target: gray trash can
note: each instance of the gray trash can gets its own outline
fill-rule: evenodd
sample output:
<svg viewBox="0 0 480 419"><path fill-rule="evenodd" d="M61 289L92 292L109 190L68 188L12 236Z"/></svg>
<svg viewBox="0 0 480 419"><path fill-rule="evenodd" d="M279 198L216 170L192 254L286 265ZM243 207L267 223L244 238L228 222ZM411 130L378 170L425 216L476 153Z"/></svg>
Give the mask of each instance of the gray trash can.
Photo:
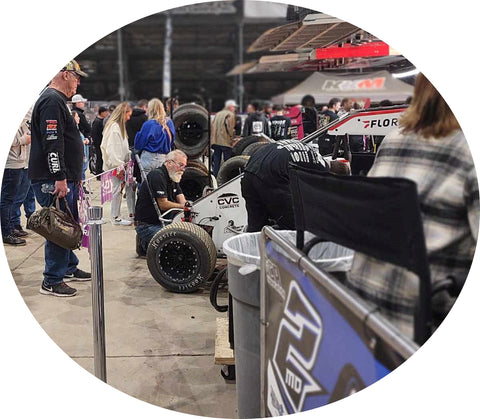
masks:
<svg viewBox="0 0 480 419"><path fill-rule="evenodd" d="M260 384L260 241L261 233L244 233L226 240L223 244L223 250L227 256L228 268L228 287L233 300L235 366L238 412L239 418L260 418L260 397L261 393ZM326 271L346 271L350 269L353 257L353 251L329 242L322 242L313 247L309 254L310 259L316 264ZM295 246L296 238L296 231L283 231L279 233ZM305 236L305 243L313 236L307 232Z"/></svg>

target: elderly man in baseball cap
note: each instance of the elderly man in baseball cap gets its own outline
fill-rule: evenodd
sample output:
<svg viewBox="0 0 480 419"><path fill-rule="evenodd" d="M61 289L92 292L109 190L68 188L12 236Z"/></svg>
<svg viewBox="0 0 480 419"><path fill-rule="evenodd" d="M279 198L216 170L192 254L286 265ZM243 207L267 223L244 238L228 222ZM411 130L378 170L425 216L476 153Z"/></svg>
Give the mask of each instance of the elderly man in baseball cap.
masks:
<svg viewBox="0 0 480 419"><path fill-rule="evenodd" d="M48 86L37 99L32 112L31 123L31 149L28 172L37 201L43 207L50 206L53 199L53 194L57 194L60 199L64 197L72 210L77 203L78 195L78 189L82 176L82 168L84 152L81 137L67 104L69 99L76 93L81 77L87 76L76 61L72 60L55 75ZM73 297L77 291L65 283L68 281L88 281L91 277L90 273L84 272L77 267L79 260L72 250L63 248L48 240L44 247L45 267L40 292L41 294L59 297Z"/></svg>
<svg viewBox="0 0 480 419"><path fill-rule="evenodd" d="M238 106L234 100L227 100L224 105L224 109L217 113L212 124L211 137L211 142L213 150L212 163L214 176L217 176L220 168L222 157L224 162L230 158L232 154L232 144L235 133L235 111Z"/></svg>

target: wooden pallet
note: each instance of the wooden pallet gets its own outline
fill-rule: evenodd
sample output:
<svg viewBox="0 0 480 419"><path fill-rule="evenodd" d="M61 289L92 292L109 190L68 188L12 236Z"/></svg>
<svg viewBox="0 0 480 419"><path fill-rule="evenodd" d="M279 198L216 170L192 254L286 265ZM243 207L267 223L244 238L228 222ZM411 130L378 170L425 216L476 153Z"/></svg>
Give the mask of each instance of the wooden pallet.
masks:
<svg viewBox="0 0 480 419"><path fill-rule="evenodd" d="M235 360L234 351L230 347L228 336L228 318L216 318L216 326L215 349L215 364L220 365L235 365Z"/></svg>

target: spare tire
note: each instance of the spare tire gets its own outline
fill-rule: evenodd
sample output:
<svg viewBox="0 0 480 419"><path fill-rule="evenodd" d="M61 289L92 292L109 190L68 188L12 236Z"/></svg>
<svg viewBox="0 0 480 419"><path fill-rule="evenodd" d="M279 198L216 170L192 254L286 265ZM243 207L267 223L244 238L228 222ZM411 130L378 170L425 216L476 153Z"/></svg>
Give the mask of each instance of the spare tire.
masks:
<svg viewBox="0 0 480 419"><path fill-rule="evenodd" d="M196 291L213 273L216 263L216 249L212 239L206 231L196 224L184 222L175 222L158 231L150 241L147 251L147 266L154 279L167 290L179 293L190 293Z"/></svg>
<svg viewBox="0 0 480 419"><path fill-rule="evenodd" d="M209 115L207 110L203 107L194 103L187 103L179 106L173 113L173 121L176 133L175 138L175 147L185 152L189 158L195 158L201 155L209 144Z"/></svg>
<svg viewBox="0 0 480 419"><path fill-rule="evenodd" d="M202 197L203 191L206 186L211 186L210 177L207 172L198 167L190 166L187 165L180 182L180 186L187 200L194 201Z"/></svg>
<svg viewBox="0 0 480 419"><path fill-rule="evenodd" d="M189 160L187 163L187 167L194 167L200 170L206 175L208 175L208 169L206 165L202 162L198 160Z"/></svg>
<svg viewBox="0 0 480 419"><path fill-rule="evenodd" d="M261 147L269 143L265 142L256 142L258 143L253 143L249 145L243 150L242 155L251 156Z"/></svg>
<svg viewBox="0 0 480 419"><path fill-rule="evenodd" d="M249 136L241 138L232 148L232 155L234 156L238 156L243 154L243 150L249 145L253 143L256 143L263 139L263 137L252 135L253 136Z"/></svg>
<svg viewBox="0 0 480 419"><path fill-rule="evenodd" d="M244 172L245 167L249 159L249 156L239 155L241 156L236 156L229 159L225 162L221 166L216 179L219 186L231 180L240 174Z"/></svg>

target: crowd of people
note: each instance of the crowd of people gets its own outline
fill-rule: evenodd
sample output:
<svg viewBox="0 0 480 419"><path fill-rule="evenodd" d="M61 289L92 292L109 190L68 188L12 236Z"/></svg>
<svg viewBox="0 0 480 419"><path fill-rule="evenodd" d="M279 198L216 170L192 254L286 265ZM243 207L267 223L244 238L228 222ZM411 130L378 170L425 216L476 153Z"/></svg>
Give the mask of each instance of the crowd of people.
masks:
<svg viewBox="0 0 480 419"><path fill-rule="evenodd" d="M25 246L29 236L20 223L22 205L27 219L35 210L35 199L41 207L51 205L54 195L65 199L65 204L75 211L80 192L90 194L85 184L87 170L97 177L106 172L112 172L113 193L111 219L114 226L129 226L135 223L138 255L145 256L150 239L161 227L158 215L174 208L180 209L189 204L179 184L188 162L187 154L175 148L175 127L170 114L178 105L178 100L143 99L134 104L123 102L111 107L99 106L91 125L85 114L86 99L76 92L82 78L87 76L75 61L71 61L55 75L23 120L13 141L4 171L0 206L3 243L14 246ZM463 285L472 261L478 235L479 211L478 185L472 158L459 124L441 96L421 73L417 78L412 104L404 113L399 127L386 137L378 150L374 164L367 176L395 176L408 178L417 182L433 283L452 276L459 289ZM249 103L243 124L237 113L239 107L234 100L227 100L223 109L215 114L211 125L212 171L216 177L222 164L232 157L232 148L239 138L253 135L270 137L274 143L261 147L248 161L242 181L242 193L246 202L248 217L248 231L259 231L265 224L274 222L279 228L294 229L295 225L288 190L288 162L295 162L326 171L348 174L327 162L308 145L291 138L292 122L282 106L256 102ZM379 304L385 312L407 335L411 335L412 316L415 287L410 276L358 254L355 259L348 285L365 298ZM77 291L66 282L90 280L90 274L79 269L76 253L45 240L45 265L40 293L62 297L73 296ZM308 95L301 102L304 136L363 105L350 99L332 98L323 110L318 108L313 97ZM138 166L133 167L134 182L127 181L127 168L137 154L147 181L142 181ZM442 292L435 300L436 310L447 312L453 300ZM127 216L120 215L123 195L127 201ZM387 101L380 106L391 106Z"/></svg>

